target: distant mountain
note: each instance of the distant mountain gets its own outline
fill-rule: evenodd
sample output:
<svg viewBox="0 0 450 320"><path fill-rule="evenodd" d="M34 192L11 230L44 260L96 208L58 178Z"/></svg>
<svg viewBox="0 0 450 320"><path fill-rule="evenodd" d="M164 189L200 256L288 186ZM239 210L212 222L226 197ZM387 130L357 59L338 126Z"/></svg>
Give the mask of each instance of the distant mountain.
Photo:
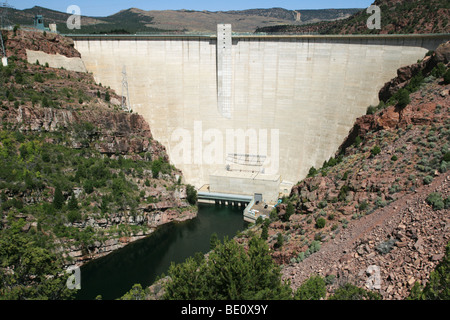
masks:
<svg viewBox="0 0 450 320"><path fill-rule="evenodd" d="M208 33L215 32L218 23L231 23L235 32L254 32L254 29L288 24L298 26L316 22L337 20L349 17L361 9L336 9L314 10L289 10L281 8L261 9L253 9L237 11L220 11L216 12L206 11L179 10L147 11L135 8L127 9L106 17L92 17L82 16L81 20L82 30L68 30L66 24L70 14L36 6L30 9L21 10L9 9L8 17L12 24L33 25L33 17L37 14L43 15L46 27L49 23L56 23L59 31L63 33L125 33L170 31L187 32L203 32Z"/></svg>
<svg viewBox="0 0 450 320"><path fill-rule="evenodd" d="M373 3L381 8L381 30L367 28L367 21L371 14L367 13L366 10L362 10L347 18L339 21L322 21L318 23L300 26L293 24L263 27L257 29L257 32L280 33L296 33L313 32L323 34L411 34L418 33L422 34L431 33L450 33L450 2L447 0L377 0Z"/></svg>

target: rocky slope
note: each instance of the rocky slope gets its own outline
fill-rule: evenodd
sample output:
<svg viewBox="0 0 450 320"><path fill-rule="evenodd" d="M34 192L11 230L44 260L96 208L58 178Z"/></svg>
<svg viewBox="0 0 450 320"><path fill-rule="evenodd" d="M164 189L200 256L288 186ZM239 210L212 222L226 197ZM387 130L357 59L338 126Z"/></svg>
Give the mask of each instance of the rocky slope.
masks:
<svg viewBox="0 0 450 320"><path fill-rule="evenodd" d="M450 196L448 171L450 158L450 84L443 81L443 72L449 73L449 43L445 43L421 63L399 70L399 77L386 84L380 95L390 92L377 111L358 119L336 156L325 162L321 169L311 168L309 176L294 187L289 197L272 212L268 232L268 242L272 249L272 256L283 268L283 278L290 281L294 290L312 275L318 274L327 279L329 294L347 282L376 291L385 299L406 299L414 283L426 284L430 273L444 256L445 248L450 240ZM404 107L390 98L401 88L409 88L410 100ZM378 268L381 282L372 287L367 283L371 279L370 265ZM262 230L260 224L250 230L257 234ZM413 76L416 72L424 75L419 81ZM417 81L414 91L407 84ZM433 62L433 70L428 69Z"/></svg>
<svg viewBox="0 0 450 320"><path fill-rule="evenodd" d="M13 56L17 57L17 58L26 60L26 50L41 51L50 54L59 54L69 58L81 56L79 52L74 48L74 44L72 39L64 37L54 33L48 33L24 31L20 30L14 32L10 31L8 32L2 31L3 38L6 43L5 46L6 52L8 57Z"/></svg>
<svg viewBox="0 0 450 320"><path fill-rule="evenodd" d="M71 41L59 36L30 32L7 33L5 45L9 54L9 67L0 69L2 85L0 89L0 116L2 126L0 148L3 165L0 176L0 187L2 211L0 230L9 228L11 217L24 220L24 232L42 233L55 239L55 250L59 250L67 259L68 264L82 264L148 235L162 224L194 218L198 210L187 201L187 187L182 182L182 173L170 164L165 148L153 139L149 125L140 115L123 111L120 107L121 98L111 90L95 83L91 74L73 72L62 69L55 69L26 62L26 50L42 50L49 54L61 54L70 57L80 55L73 48ZM55 203L59 189L62 195L62 204L57 207ZM50 218L57 212L57 219Z"/></svg>

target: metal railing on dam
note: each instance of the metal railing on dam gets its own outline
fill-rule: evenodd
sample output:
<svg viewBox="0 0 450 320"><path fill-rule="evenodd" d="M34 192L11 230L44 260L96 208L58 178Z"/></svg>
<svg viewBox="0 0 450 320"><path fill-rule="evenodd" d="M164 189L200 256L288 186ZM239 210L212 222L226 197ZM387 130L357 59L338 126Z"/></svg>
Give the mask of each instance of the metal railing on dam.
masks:
<svg viewBox="0 0 450 320"><path fill-rule="evenodd" d="M435 39L450 40L450 33L426 34L358 34L332 35L313 33L304 33L300 34L290 33L240 33L232 32L232 38L237 39L241 38L246 39L252 38L259 39L287 39L304 38L327 39ZM216 39L218 34L212 33L148 33L142 34L136 33L138 34L60 34L63 36L78 40L97 40L101 39L110 40L145 40L171 38L172 39L180 38L187 39L207 38Z"/></svg>
<svg viewBox="0 0 450 320"><path fill-rule="evenodd" d="M251 210L255 203L255 199L253 196L232 194L222 193L215 193L211 192L199 191L197 195L199 202L214 203L219 204L244 206L243 215L244 221L251 223L255 222L257 217L256 217L255 213Z"/></svg>

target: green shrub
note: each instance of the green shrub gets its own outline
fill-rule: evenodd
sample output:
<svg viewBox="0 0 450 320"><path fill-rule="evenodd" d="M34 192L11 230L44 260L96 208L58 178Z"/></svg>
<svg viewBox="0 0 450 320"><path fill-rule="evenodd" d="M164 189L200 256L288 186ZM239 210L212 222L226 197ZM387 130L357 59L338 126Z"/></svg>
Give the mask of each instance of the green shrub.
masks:
<svg viewBox="0 0 450 320"><path fill-rule="evenodd" d="M54 205L55 209L59 209L58 210L62 208L64 203L64 198L60 187L58 185L55 190L53 202L53 207Z"/></svg>
<svg viewBox="0 0 450 320"><path fill-rule="evenodd" d="M368 202L366 201L364 201L360 203L358 208L360 212L361 211L366 210L368 207Z"/></svg>
<svg viewBox="0 0 450 320"><path fill-rule="evenodd" d="M379 146L377 145L375 145L371 150L371 155L374 156L379 155L377 154L381 153L381 150Z"/></svg>
<svg viewBox="0 0 450 320"><path fill-rule="evenodd" d="M171 264L168 273L169 279L164 285L164 300L248 300L252 299L261 300L282 300L292 298L292 290L289 285L281 280L280 270L271 258L268 246L266 242L257 237L252 237L249 242L247 251L234 240L225 239L223 243L218 242L209 255L209 259L196 260L191 257L181 264Z"/></svg>
<svg viewBox="0 0 450 320"><path fill-rule="evenodd" d="M327 207L328 203L327 205L327 200L323 199L325 200L323 200L318 203L318 207L319 209L323 209L323 208Z"/></svg>
<svg viewBox="0 0 450 320"><path fill-rule="evenodd" d="M326 220L323 218L318 218L316 221L316 228L320 229L324 228L326 224Z"/></svg>
<svg viewBox="0 0 450 320"><path fill-rule="evenodd" d="M317 169L316 170L314 166L312 167L311 167L308 173L307 177L312 177L316 176L318 172Z"/></svg>
<svg viewBox="0 0 450 320"><path fill-rule="evenodd" d="M428 175L429 176L425 176L423 179L424 184L427 185L431 184L433 180L433 177L432 177Z"/></svg>
<svg viewBox="0 0 450 320"><path fill-rule="evenodd" d="M297 290L294 297L295 300L318 300L322 299L326 297L326 285L325 281L322 277L318 276L312 276L302 284Z"/></svg>
<svg viewBox="0 0 450 320"><path fill-rule="evenodd" d="M186 189L187 195L187 200L191 205L195 205L197 202L197 192L194 186L190 185L187 185Z"/></svg>
<svg viewBox="0 0 450 320"><path fill-rule="evenodd" d="M86 180L83 185L83 188L86 193L87 194L91 194L94 190L94 182L90 180Z"/></svg>
<svg viewBox="0 0 450 320"><path fill-rule="evenodd" d="M79 211L75 210L76 211L69 211L67 217L70 223L73 223L81 220L82 218L81 213Z"/></svg>
<svg viewBox="0 0 450 320"><path fill-rule="evenodd" d="M383 242L379 244L376 248L376 250L380 252L382 254L386 254L390 252L393 248L397 240L393 239L389 239L389 240Z"/></svg>
<svg viewBox="0 0 450 320"><path fill-rule="evenodd" d="M318 240L314 240L311 244L308 249L310 254L312 254L316 252L320 251L321 247L321 242ZM319 233L319 237L321 238L321 236Z"/></svg>
<svg viewBox="0 0 450 320"><path fill-rule="evenodd" d="M33 78L34 80L35 81L41 83L45 82L44 81L43 77L42 77L41 73L36 73Z"/></svg>
<svg viewBox="0 0 450 320"><path fill-rule="evenodd" d="M447 151L444 155L442 160L446 162L450 162L450 151Z"/></svg>
<svg viewBox="0 0 450 320"><path fill-rule="evenodd" d="M377 110L377 107L375 106L369 106L367 109L367 110L366 114L369 115L375 114Z"/></svg>
<svg viewBox="0 0 450 320"><path fill-rule="evenodd" d="M345 201L346 198L350 189L348 185L343 185L340 190L339 193L338 197L339 201Z"/></svg>
<svg viewBox="0 0 450 320"><path fill-rule="evenodd" d="M348 283L336 290L334 294L328 298L331 300L381 300L381 296L377 293L365 290L361 288L355 286L349 283Z"/></svg>
<svg viewBox="0 0 450 320"><path fill-rule="evenodd" d="M444 75L444 83L446 84L450 84L450 69L448 69Z"/></svg>
<svg viewBox="0 0 450 320"><path fill-rule="evenodd" d="M278 233L277 237L277 241L274 246L275 248L279 248L283 246L284 242L284 238L282 234L283 233Z"/></svg>
<svg viewBox="0 0 450 320"><path fill-rule="evenodd" d="M293 205L290 201L287 206L285 214L283 220L285 221L289 221L289 219L295 212L295 210Z"/></svg>
<svg viewBox="0 0 450 320"><path fill-rule="evenodd" d="M71 210L77 210L78 208L78 203L77 199L74 194L72 190L70 197L70 199L68 203L68 209Z"/></svg>
<svg viewBox="0 0 450 320"><path fill-rule="evenodd" d="M445 255L443 259L439 264L435 270L431 272L428 282L424 289L417 281L411 291L410 295L406 300L431 300L438 301L436 300L447 301L450 299L450 243L448 243L446 247Z"/></svg>
<svg viewBox="0 0 450 320"><path fill-rule="evenodd" d="M433 207L434 210L441 210L445 208L445 204L441 194L439 193L430 193L426 199L426 202Z"/></svg>

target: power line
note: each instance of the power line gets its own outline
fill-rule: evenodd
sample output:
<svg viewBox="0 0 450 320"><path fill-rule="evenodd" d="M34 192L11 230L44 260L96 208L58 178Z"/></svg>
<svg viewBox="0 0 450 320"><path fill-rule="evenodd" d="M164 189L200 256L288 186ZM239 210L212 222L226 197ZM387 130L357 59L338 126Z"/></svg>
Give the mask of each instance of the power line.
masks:
<svg viewBox="0 0 450 320"><path fill-rule="evenodd" d="M131 105L129 95L128 83L127 78L126 68L124 65L122 73L122 109L125 110L130 111L131 109ZM126 90L126 100L124 94Z"/></svg>

